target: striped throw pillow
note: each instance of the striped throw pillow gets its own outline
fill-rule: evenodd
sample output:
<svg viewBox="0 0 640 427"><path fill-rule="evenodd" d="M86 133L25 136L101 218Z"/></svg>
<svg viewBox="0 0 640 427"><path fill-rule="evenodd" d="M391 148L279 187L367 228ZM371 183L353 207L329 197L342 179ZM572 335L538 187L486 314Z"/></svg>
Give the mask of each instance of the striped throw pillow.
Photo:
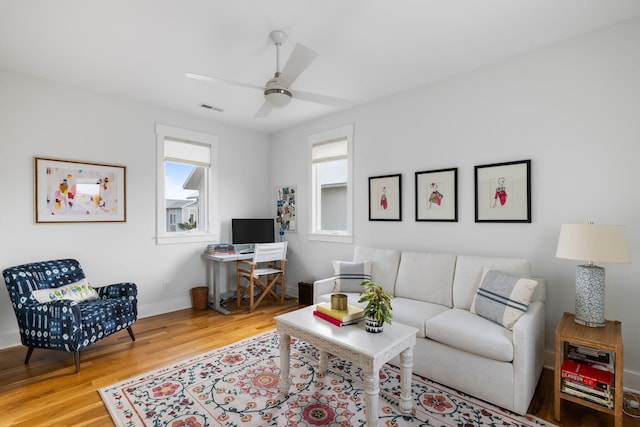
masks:
<svg viewBox="0 0 640 427"><path fill-rule="evenodd" d="M516 322L527 310L533 294L538 282L532 279L522 278L498 271L484 268L480 286L477 291L470 309L471 312L499 324L508 329L512 330Z"/></svg>
<svg viewBox="0 0 640 427"><path fill-rule="evenodd" d="M334 290L336 292L360 292L363 288L359 285L365 280L371 280L371 261L357 262L333 261L335 279Z"/></svg>

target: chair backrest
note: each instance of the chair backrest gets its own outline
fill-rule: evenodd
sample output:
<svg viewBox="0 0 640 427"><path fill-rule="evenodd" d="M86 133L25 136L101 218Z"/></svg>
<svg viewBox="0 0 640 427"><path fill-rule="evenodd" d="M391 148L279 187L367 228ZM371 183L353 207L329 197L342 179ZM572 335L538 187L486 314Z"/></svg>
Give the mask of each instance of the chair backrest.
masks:
<svg viewBox="0 0 640 427"><path fill-rule="evenodd" d="M34 290L40 289L55 288L73 283L86 277L78 261L74 259L61 259L57 260L30 263L8 268L3 271L3 275L14 307L29 302L36 303L35 299L31 295Z"/></svg>
<svg viewBox="0 0 640 427"><path fill-rule="evenodd" d="M283 241L285 242L273 243L256 244L254 248L254 253L253 262L257 263L271 261L276 261L286 259L287 245L288 241Z"/></svg>

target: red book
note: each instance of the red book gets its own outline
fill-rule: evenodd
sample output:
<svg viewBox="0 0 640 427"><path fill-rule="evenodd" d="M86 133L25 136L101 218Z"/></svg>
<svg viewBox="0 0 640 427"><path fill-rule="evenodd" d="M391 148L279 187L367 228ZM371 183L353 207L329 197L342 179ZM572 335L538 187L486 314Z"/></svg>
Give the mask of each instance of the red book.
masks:
<svg viewBox="0 0 640 427"><path fill-rule="evenodd" d="M608 371L599 369L568 359L562 363L562 378L564 378L599 389L608 390L611 384L612 373Z"/></svg>
<svg viewBox="0 0 640 427"><path fill-rule="evenodd" d="M362 318L346 322L341 322L341 321L330 316L322 312L315 310L313 312L314 315L327 321L339 327L352 324L359 322Z"/></svg>

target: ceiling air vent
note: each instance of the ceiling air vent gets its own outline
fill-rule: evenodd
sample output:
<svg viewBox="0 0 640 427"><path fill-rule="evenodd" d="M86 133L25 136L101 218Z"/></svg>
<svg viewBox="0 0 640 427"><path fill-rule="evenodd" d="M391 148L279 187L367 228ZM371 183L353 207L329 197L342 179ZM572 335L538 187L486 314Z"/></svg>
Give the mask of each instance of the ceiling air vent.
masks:
<svg viewBox="0 0 640 427"><path fill-rule="evenodd" d="M207 109L212 110L218 112L223 112L224 110L220 108L216 107L206 104L200 104L201 107Z"/></svg>

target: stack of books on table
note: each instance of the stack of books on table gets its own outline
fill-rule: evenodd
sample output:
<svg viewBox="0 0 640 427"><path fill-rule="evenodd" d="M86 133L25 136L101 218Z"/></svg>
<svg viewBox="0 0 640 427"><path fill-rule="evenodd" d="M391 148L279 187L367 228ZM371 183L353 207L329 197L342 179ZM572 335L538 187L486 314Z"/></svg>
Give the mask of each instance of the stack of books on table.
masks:
<svg viewBox="0 0 640 427"><path fill-rule="evenodd" d="M561 370L562 382L561 391L567 394L611 408L613 408L613 399L612 378L613 374L607 370L595 367L569 359L563 362Z"/></svg>
<svg viewBox="0 0 640 427"><path fill-rule="evenodd" d="M216 244L209 244L206 249L206 253L213 255L235 254L235 247L231 244L220 243Z"/></svg>
<svg viewBox="0 0 640 427"><path fill-rule="evenodd" d="M362 308L348 304L347 306L347 310L338 310L332 309L329 302L317 304L313 313L314 315L323 319L337 326L343 326L353 324L361 321L364 317L364 311Z"/></svg>

